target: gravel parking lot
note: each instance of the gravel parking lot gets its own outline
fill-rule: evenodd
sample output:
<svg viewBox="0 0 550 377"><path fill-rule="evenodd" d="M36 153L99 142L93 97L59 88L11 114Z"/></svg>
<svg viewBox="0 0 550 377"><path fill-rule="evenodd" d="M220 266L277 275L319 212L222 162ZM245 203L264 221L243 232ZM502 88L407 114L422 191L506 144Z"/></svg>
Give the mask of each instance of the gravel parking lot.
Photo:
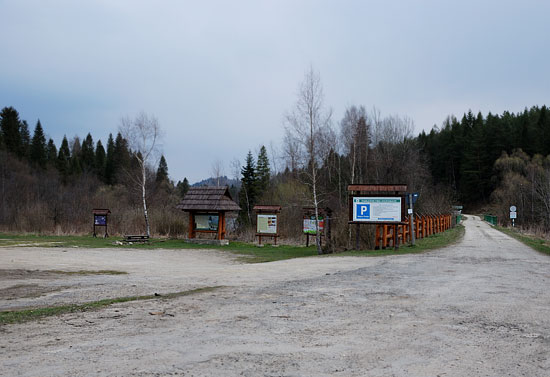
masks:
<svg viewBox="0 0 550 377"><path fill-rule="evenodd" d="M475 216L467 216L465 238L455 245L425 254L370 258L364 257L314 257L259 264L241 264L228 254L206 250L160 250L29 248L0 248L0 310L83 302L132 295L161 294L204 287L221 286L215 290L168 300L152 300L116 304L102 310L68 314L21 324L0 326L0 375L11 376L341 376L550 376L550 258L534 251L492 228ZM47 270L115 270L127 272L123 275L59 275Z"/></svg>

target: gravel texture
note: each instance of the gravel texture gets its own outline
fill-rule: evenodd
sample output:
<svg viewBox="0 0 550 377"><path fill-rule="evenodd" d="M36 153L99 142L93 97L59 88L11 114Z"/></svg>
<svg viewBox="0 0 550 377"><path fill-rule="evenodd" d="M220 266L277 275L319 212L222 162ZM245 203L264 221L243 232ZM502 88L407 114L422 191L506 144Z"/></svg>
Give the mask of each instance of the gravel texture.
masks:
<svg viewBox="0 0 550 377"><path fill-rule="evenodd" d="M224 286L216 290L169 300L140 301L113 305L102 310L64 315L21 324L0 326L0 375L13 376L412 376L550 376L550 258L536 252L492 228L475 216L467 216L465 238L453 246L424 254L373 258L353 257L314 257L260 264L241 264L223 252L198 250L134 250L38 248L0 248L0 310L94 300L131 295L173 292L208 286ZM125 270L129 275L59 275L40 272L46 270Z"/></svg>

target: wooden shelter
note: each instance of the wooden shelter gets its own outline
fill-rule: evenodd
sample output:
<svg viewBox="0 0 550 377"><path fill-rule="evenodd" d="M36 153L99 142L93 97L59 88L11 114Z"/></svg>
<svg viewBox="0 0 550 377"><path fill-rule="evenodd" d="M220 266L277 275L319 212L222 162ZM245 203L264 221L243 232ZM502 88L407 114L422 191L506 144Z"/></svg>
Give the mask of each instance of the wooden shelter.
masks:
<svg viewBox="0 0 550 377"><path fill-rule="evenodd" d="M277 245L277 238L279 237L278 226L278 215L281 211L281 206L277 205L257 205L252 208L257 214L257 230L256 235L258 238L258 244L261 245L262 243L262 237L272 237L274 240L274 244Z"/></svg>
<svg viewBox="0 0 550 377"><path fill-rule="evenodd" d="M204 186L202 187L191 187L188 191L183 200L176 208L189 212L189 239L195 239L197 233L205 233L216 234L216 239L221 240L225 238L226 230L226 212L239 211L242 209L233 200L229 192L228 186L214 187L216 186Z"/></svg>

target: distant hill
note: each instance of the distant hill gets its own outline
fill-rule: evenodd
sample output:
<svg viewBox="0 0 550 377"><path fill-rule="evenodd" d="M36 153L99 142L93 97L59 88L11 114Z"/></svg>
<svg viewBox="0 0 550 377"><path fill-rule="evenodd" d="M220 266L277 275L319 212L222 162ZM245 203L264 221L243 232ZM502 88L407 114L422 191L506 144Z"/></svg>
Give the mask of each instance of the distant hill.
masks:
<svg viewBox="0 0 550 377"><path fill-rule="evenodd" d="M231 179L225 176L221 177L220 176L219 182L220 186L227 186L231 187L232 185L236 187L240 187L241 183L239 180ZM195 183L191 185L192 187L209 186L217 186L217 178L213 177L211 177Z"/></svg>

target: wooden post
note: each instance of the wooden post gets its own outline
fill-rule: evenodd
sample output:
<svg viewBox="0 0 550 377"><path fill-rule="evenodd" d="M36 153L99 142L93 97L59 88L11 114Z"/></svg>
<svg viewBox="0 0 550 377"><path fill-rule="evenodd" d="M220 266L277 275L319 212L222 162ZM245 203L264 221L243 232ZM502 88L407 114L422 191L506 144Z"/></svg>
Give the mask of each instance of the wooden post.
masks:
<svg viewBox="0 0 550 377"><path fill-rule="evenodd" d="M413 196L411 192L409 195L409 201L410 205L411 213L409 217L410 225L411 243L414 247L415 243L415 237L414 220L414 215Z"/></svg>
<svg viewBox="0 0 550 377"><path fill-rule="evenodd" d="M332 244L331 241L331 216L332 212L329 210L327 210L326 221L325 227L327 232L327 246L328 244L330 248Z"/></svg>
<svg viewBox="0 0 550 377"><path fill-rule="evenodd" d="M225 239L226 235L226 216L225 212L222 213L223 223L222 221L223 226L222 231L223 231L222 238Z"/></svg>
<svg viewBox="0 0 550 377"><path fill-rule="evenodd" d="M358 224L356 224L356 239L355 250L359 250L360 248L360 225Z"/></svg>
<svg viewBox="0 0 550 377"><path fill-rule="evenodd" d="M222 225L223 221L222 216L223 218L223 212L218 212L218 224L217 239L220 240L222 239L223 227Z"/></svg>
<svg viewBox="0 0 550 377"><path fill-rule="evenodd" d="M399 247L399 242L398 229L398 225L393 225L393 240L394 248L396 251Z"/></svg>
<svg viewBox="0 0 550 377"><path fill-rule="evenodd" d="M189 212L189 230L188 235L189 239L193 239L195 238L194 219L194 214L193 212Z"/></svg>

